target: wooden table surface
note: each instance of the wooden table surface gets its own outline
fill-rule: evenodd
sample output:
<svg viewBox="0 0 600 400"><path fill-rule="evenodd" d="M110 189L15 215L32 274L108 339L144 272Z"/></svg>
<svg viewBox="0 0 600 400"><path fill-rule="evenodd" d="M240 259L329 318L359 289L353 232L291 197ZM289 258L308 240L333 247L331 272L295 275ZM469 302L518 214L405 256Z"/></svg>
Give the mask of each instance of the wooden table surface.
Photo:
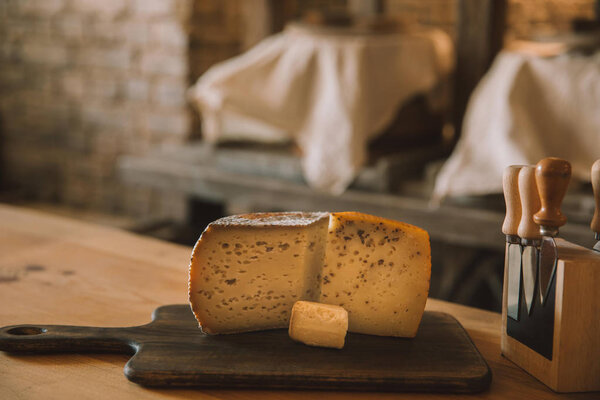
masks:
<svg viewBox="0 0 600 400"><path fill-rule="evenodd" d="M187 302L187 270L191 249L113 229L10 206L0 205L0 326L28 323L104 326L129 326L149 322L151 312L159 305ZM13 356L0 352L0 399L42 398L46 399L133 398L282 399L306 399L318 397L324 399L375 399L410 398L420 399L471 398L476 396L416 394L331 392L298 391L146 389L128 381L123 375L123 367L128 359L126 355L90 354ZM600 399L600 393L558 395L500 355L500 314L429 299L427 309L447 312L453 315L463 324L494 372L491 389L476 397L489 399L551 399L555 398Z"/></svg>

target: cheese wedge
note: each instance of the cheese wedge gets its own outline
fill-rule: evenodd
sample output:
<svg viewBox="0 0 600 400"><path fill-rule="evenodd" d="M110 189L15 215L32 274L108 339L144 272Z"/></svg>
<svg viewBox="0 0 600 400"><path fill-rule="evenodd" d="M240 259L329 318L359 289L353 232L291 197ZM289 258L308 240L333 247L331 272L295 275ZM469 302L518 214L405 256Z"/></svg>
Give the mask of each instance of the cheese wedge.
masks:
<svg viewBox="0 0 600 400"><path fill-rule="evenodd" d="M288 327L292 306L297 300L318 298L320 272L326 244L323 239L326 235L329 219L328 213L262 213L226 217L211 223L203 233L194 248L190 267L189 296L193 311L204 332L211 333L230 333Z"/></svg>
<svg viewBox="0 0 600 400"><path fill-rule="evenodd" d="M344 347L345 338L348 328L348 312L343 308L338 306L305 301L298 301L293 306L288 330L290 338L308 345L315 346L336 348L340 349Z"/></svg>
<svg viewBox="0 0 600 400"><path fill-rule="evenodd" d="M210 224L200 238L193 251L189 279L189 298L192 309L203 331L211 334L230 333L289 327L291 308L297 300L305 300L340 306L347 310L349 319L349 331L369 334L410 337L416 334L424 309L428 293L431 268L429 237L425 231L414 226L355 212L337 213L294 213L262 213L233 216L220 219Z"/></svg>
<svg viewBox="0 0 600 400"><path fill-rule="evenodd" d="M320 302L342 306L349 312L349 330L353 332L386 336L415 337L428 296L431 267L429 237L426 231L412 225L354 212L331 213L325 261L323 266Z"/></svg>

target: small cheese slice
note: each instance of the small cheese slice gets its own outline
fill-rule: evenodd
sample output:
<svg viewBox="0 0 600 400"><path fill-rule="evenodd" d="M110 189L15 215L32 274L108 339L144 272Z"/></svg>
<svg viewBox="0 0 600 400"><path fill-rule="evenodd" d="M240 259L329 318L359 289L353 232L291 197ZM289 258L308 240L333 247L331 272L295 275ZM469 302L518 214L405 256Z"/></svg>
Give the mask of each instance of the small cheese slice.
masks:
<svg viewBox="0 0 600 400"><path fill-rule="evenodd" d="M189 298L192 309L204 332L212 334L229 333L288 327L293 304L300 299L344 307L348 311L349 331L368 334L407 337L415 336L423 313L428 293L431 268L429 237L426 231L411 225L354 212L340 213L308 213L293 212L248 214L222 218L210 224L200 238L193 251L189 279Z"/></svg>
<svg viewBox="0 0 600 400"><path fill-rule="evenodd" d="M336 348L340 349L344 347L345 338L348 328L348 314L346 310L339 306L306 301L298 301L293 305L289 327L289 335L292 339L311 346L328 347Z"/></svg>
<svg viewBox="0 0 600 400"><path fill-rule="evenodd" d="M322 271L322 278L320 302L343 306L349 313L349 331L359 333L387 336L415 337L428 297L431 267L429 236L423 229L408 224L355 212L331 213L325 261Z"/></svg>

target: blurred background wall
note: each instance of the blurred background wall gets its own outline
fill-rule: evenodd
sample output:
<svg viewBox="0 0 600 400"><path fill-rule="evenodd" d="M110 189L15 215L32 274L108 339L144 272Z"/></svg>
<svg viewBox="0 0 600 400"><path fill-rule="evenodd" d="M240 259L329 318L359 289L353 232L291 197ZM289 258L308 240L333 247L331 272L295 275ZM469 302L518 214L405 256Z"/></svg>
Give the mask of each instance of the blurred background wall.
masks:
<svg viewBox="0 0 600 400"><path fill-rule="evenodd" d="M180 214L184 212L184 200L174 195L164 195L147 188L124 186L116 177L115 160L121 154L142 154L156 146L182 142L199 135L197 118L186 102L185 89L213 64L238 54L252 43L252 30L245 15L255 12L244 0L2 0L0 4L0 140L2 184L14 193L29 199L131 216ZM525 38L540 34L554 34L569 30L571 20L576 17L593 17L593 0L510 0L508 11L507 38ZM383 3L387 13L401 16L405 21L442 28L455 37L456 0L388 0ZM309 9L333 9L346 5L344 0L312 1L273 1L276 19L273 28L280 29L286 21Z"/></svg>
<svg viewBox="0 0 600 400"><path fill-rule="evenodd" d="M188 23L191 7L191 1L141 0L137 1L53 0L9 0L0 2L0 111L3 122L2 130L5 185L20 191L22 195L44 201L57 202L76 207L85 207L109 212L139 214L169 209L168 200L145 189L125 187L115 178L114 161L122 153L139 154L158 144L183 142L190 131L190 112L186 106L185 91L188 85Z"/></svg>

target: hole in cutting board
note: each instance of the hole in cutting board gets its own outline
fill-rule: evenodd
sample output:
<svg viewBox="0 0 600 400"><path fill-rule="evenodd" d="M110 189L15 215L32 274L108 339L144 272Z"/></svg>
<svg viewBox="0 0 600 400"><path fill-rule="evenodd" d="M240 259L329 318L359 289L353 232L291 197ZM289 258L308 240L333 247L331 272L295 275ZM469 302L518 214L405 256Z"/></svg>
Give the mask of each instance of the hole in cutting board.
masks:
<svg viewBox="0 0 600 400"><path fill-rule="evenodd" d="M16 327L7 331L8 334L15 335L36 335L47 332L46 331L46 329L41 328L37 327Z"/></svg>

